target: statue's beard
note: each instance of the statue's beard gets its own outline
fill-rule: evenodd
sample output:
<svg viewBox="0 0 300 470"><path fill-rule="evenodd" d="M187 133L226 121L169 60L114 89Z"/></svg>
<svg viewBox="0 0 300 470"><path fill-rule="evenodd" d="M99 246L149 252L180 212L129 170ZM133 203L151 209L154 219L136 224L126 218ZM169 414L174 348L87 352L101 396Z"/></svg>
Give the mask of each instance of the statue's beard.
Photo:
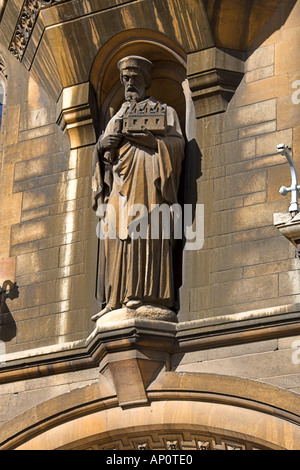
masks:
<svg viewBox="0 0 300 470"><path fill-rule="evenodd" d="M126 101L134 101L138 102L143 100L144 98L145 100L145 94L146 94L144 90L139 90L135 88L134 90L133 86L131 89L125 90L125 97Z"/></svg>
<svg viewBox="0 0 300 470"><path fill-rule="evenodd" d="M125 97L127 101L139 101L139 94L137 92L129 91L131 92L126 92Z"/></svg>

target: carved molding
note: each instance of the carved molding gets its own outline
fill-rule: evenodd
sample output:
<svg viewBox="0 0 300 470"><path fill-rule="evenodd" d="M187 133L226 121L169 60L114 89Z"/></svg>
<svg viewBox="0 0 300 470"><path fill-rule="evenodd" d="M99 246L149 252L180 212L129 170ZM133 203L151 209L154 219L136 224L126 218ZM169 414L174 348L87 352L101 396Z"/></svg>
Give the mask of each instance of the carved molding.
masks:
<svg viewBox="0 0 300 470"><path fill-rule="evenodd" d="M94 442L85 446L80 446L72 450L98 450L113 451L136 450L169 451L193 451L197 450L202 451L228 451L237 450L241 451L260 450L267 450L267 448L262 446L258 446L250 442L241 440L233 440L225 436L211 435L205 435L194 433L190 431L179 432L173 431L167 433L151 431L149 429L149 433L141 435L130 435L112 439L107 439L102 441Z"/></svg>
<svg viewBox="0 0 300 470"><path fill-rule="evenodd" d="M56 3L59 3L66 0L25 0L21 10L15 30L9 47L10 52L20 61L22 61L25 50L30 38L39 13L41 9L46 6L50 6Z"/></svg>
<svg viewBox="0 0 300 470"><path fill-rule="evenodd" d="M220 326L217 320L211 319L208 325L206 320L200 320L188 323L171 324L170 331L174 330L175 340L171 354L185 353L191 351L229 346L233 344L246 344L253 341L262 341L281 337L296 336L300 334L300 304L262 310L258 310L256 316L253 311L243 313L243 319L239 314L227 315ZM99 366L99 352L104 332L97 327L86 340L82 340L75 343L67 343L34 349L7 355L6 364L2 364L0 368L0 384L21 380L25 377L35 378L52 375L58 373L80 370ZM143 324L147 325L147 321L132 320L128 332L130 337L130 328L136 325L139 331ZM41 363L44 367L40 368Z"/></svg>
<svg viewBox="0 0 300 470"><path fill-rule="evenodd" d="M8 76L8 75L5 65L2 61L0 57L0 75L7 80Z"/></svg>

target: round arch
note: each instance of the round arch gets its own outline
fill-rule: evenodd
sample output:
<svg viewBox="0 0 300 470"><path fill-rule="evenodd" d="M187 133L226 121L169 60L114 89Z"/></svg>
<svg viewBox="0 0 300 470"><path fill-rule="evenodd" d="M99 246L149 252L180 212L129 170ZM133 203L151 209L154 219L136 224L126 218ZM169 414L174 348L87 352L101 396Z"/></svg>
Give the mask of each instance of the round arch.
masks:
<svg viewBox="0 0 300 470"><path fill-rule="evenodd" d="M124 93L117 65L118 61L127 55L141 55L154 62L154 69L152 77L152 85L148 92L158 100L172 106L177 112L183 126L185 121L186 104L182 85L186 77L186 55L182 48L164 35L153 30L141 29L133 29L119 33L108 41L99 51L91 68L90 81L93 87L97 101L97 106L100 110L99 127L102 130L124 101Z"/></svg>
<svg viewBox="0 0 300 470"><path fill-rule="evenodd" d="M136 405L129 408L121 408L115 395L105 379L84 388L78 389L45 402L11 420L0 428L2 439L0 449L33 450L75 450L88 449L97 450L114 449L125 450L138 449L142 446L147 449L167 449L171 445L181 449L200 450L209 449L213 450L240 449L298 450L300 439L299 395L267 384L246 379L212 374L181 374L170 372L149 386L148 393L149 404L145 406Z"/></svg>

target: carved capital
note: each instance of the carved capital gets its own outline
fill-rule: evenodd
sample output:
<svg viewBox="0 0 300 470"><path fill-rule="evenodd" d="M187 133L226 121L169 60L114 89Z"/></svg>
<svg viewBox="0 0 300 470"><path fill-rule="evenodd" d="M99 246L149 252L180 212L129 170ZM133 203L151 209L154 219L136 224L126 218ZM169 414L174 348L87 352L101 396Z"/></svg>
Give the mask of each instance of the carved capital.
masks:
<svg viewBox="0 0 300 470"><path fill-rule="evenodd" d="M189 54L187 71L189 83L195 107L196 117L200 118L226 111L228 105L244 75L244 64L243 60L230 53L214 47L209 49Z"/></svg>
<svg viewBox="0 0 300 470"><path fill-rule="evenodd" d="M70 143L70 148L73 149L94 144L96 141L96 137L93 116L93 112L91 107L90 84L87 82L82 84L73 86L64 89L58 102L57 113L57 123L68 136Z"/></svg>

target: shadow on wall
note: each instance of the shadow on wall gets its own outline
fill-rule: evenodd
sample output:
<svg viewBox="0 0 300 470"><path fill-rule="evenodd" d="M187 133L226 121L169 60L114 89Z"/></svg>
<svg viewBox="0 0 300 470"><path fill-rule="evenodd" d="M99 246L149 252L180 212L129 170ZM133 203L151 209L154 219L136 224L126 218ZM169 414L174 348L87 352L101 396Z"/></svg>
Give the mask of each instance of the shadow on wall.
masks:
<svg viewBox="0 0 300 470"><path fill-rule="evenodd" d="M7 342L12 340L16 335L17 329L16 324L8 307L6 303L7 299L13 300L19 297L19 290L17 284L7 280L3 284L0 288L0 341Z"/></svg>
<svg viewBox="0 0 300 470"><path fill-rule="evenodd" d="M280 29L284 25L296 4L298 0L283 0L279 5L274 13L271 17L266 23L260 32L256 37L252 43L249 50L250 55L258 48L273 34Z"/></svg>
<svg viewBox="0 0 300 470"><path fill-rule="evenodd" d="M186 139L185 158L183 163L179 189L178 194L178 201L181 207L183 208L185 204L191 206L192 210L192 220L194 225L196 213L196 208L198 201L198 189L197 184L202 175L202 154L195 137L190 140ZM180 289L183 284L183 252L186 241L184 235L182 240L178 240L175 244L173 254L174 284L176 296L176 310L180 311ZM185 220L183 219L182 233L185 234L186 232Z"/></svg>

